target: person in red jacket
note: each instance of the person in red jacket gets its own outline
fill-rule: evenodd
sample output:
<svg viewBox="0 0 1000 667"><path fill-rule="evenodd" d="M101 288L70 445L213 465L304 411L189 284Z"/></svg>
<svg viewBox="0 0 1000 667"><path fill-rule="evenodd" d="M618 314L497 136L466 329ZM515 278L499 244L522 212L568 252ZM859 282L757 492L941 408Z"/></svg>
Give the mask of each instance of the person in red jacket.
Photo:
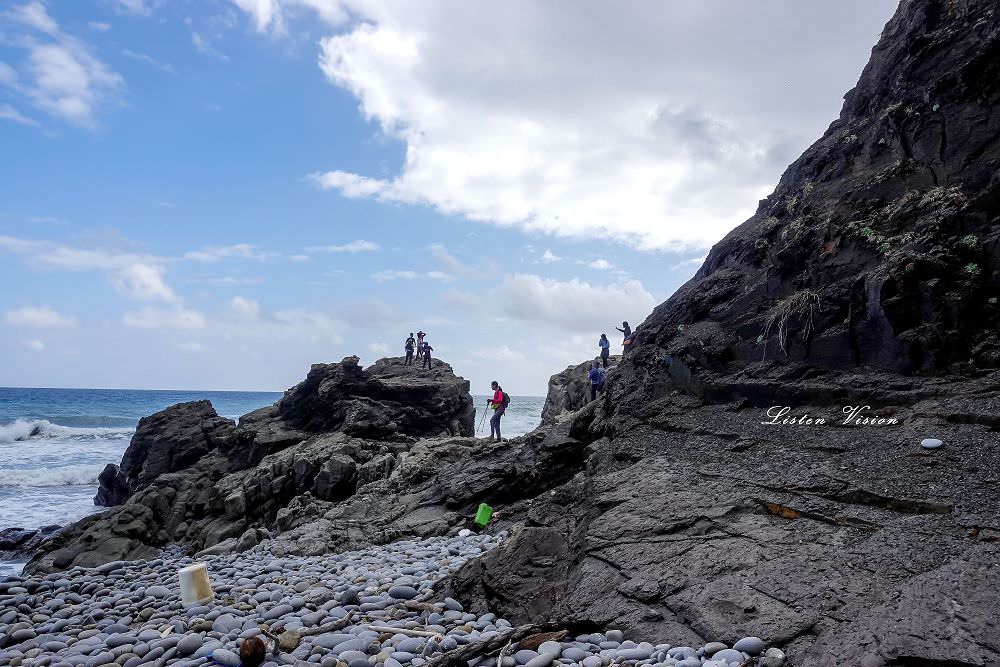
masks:
<svg viewBox="0 0 1000 667"><path fill-rule="evenodd" d="M493 442L495 432L496 441L501 441L500 421L504 413L508 402L505 394L498 382L494 380L490 385L494 392L493 398L489 400L488 405L495 411L490 419L491 433L490 438Z"/></svg>

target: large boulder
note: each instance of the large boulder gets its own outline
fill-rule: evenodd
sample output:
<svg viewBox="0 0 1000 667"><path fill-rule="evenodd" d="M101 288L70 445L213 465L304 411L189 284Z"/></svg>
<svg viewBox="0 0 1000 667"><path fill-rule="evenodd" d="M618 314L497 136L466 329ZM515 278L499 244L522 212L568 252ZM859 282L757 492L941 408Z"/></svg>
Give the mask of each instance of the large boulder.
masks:
<svg viewBox="0 0 1000 667"><path fill-rule="evenodd" d="M563 416L584 407L590 400L590 383L588 377L593 361L587 361L580 364L569 366L563 371L551 376L541 416L542 423L548 425L554 424ZM621 355L616 355L609 358L608 374L613 373L613 369L621 360Z"/></svg>
<svg viewBox="0 0 1000 667"><path fill-rule="evenodd" d="M208 399L178 404L141 419L117 470L108 466L99 477L100 487L94 504L109 506L120 504L138 490L148 487L154 480L162 475L182 470L194 464L207 454L217 449L230 449L236 441L237 431L233 421L219 416Z"/></svg>

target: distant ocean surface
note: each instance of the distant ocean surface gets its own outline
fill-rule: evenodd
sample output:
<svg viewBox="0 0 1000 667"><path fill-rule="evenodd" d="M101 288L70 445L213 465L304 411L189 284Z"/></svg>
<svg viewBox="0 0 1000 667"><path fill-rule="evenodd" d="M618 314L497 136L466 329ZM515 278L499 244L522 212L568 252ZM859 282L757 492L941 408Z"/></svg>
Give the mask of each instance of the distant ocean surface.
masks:
<svg viewBox="0 0 1000 667"><path fill-rule="evenodd" d="M101 509L93 505L98 475L108 463L119 463L140 418L180 402L209 399L220 415L234 419L257 408L272 404L282 396L278 392L161 391L80 389L30 389L0 388L0 530L11 527L33 528L53 524L65 524ZM504 438L527 433L539 424L544 398L511 396L511 405L502 422ZM475 396L478 429L487 396ZM488 436L490 426L487 422L477 435Z"/></svg>

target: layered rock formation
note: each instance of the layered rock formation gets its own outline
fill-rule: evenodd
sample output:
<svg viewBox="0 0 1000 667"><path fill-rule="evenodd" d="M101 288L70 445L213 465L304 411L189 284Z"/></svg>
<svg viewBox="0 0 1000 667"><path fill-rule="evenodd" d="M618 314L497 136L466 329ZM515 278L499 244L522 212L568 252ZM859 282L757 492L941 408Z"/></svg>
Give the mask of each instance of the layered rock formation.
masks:
<svg viewBox="0 0 1000 667"><path fill-rule="evenodd" d="M110 511L85 518L49 539L29 564L27 570L63 569L75 565L95 565L113 560L149 557L165 544L175 542L200 550L227 541L226 548L252 547L287 517L290 502L304 503L303 494L319 502L341 500L355 494L359 488L389 476L413 445L426 436L472 436L475 413L467 382L441 361L430 371L403 365L402 359L385 359L364 370L352 356L339 363L314 365L306 378L274 405L243 416L238 424L218 416L208 401L180 404L141 420L119 468L111 466L102 475L97 500L118 505Z"/></svg>
<svg viewBox="0 0 1000 667"><path fill-rule="evenodd" d="M998 562L1000 555L1000 498L993 492L1000 463L1000 309L1000 116L992 116L1000 94L1000 8L984 0L904 0L886 28L856 89L847 95L841 118L788 170L756 215L717 244L696 276L639 326L636 347L610 375L606 395L568 418L570 435L586 444L587 465L574 478L543 496L503 508L501 524L516 531L502 548L468 565L452 580L451 595L512 619L628 626L633 637L677 636L693 643L757 635L782 645L793 665L1000 665ZM928 436L944 440L943 449L923 450L919 443ZM789 406L789 412L770 424L769 406ZM872 406L846 423L846 406ZM562 382L553 403L563 403Z"/></svg>
<svg viewBox="0 0 1000 667"><path fill-rule="evenodd" d="M590 383L588 379L588 374L592 367L593 360L567 367L564 371L550 377L546 398L541 415L542 424L547 425L555 424L561 416L584 407L590 400ZM616 355L609 358L609 366L607 372L612 373L614 368L621 360L621 355Z"/></svg>

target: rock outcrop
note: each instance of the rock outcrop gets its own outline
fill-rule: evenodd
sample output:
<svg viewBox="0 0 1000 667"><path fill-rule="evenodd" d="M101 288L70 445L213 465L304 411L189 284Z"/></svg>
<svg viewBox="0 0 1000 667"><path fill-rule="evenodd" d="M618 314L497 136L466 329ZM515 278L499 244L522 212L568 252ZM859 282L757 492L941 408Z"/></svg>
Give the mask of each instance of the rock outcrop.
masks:
<svg viewBox="0 0 1000 667"><path fill-rule="evenodd" d="M590 400L590 384L588 378L588 374L592 367L593 360L568 367L563 371L552 376L549 381L548 389L541 416L542 424L549 425L555 424L561 416L575 411L586 405ZM607 372L612 373L614 368L621 360L621 355L616 355L609 358L609 365Z"/></svg>
<svg viewBox="0 0 1000 667"><path fill-rule="evenodd" d="M842 112L825 135L791 166L756 215L715 246L697 275L639 326L636 346L615 369L604 397L559 420L585 446L586 464L576 476L542 496L501 508L501 522L515 537L452 577L449 593L478 610L488 608L511 619L629 627L633 639L669 636L695 644L756 634L784 648L792 665L1000 665L998 559L1000 555L1000 500L994 492L1000 458L1000 177L1000 7L987 0L903 0ZM941 438L941 449L922 449L924 438ZM775 421L767 412L772 405L790 408ZM842 410L861 407L859 420Z"/></svg>
<svg viewBox="0 0 1000 667"><path fill-rule="evenodd" d="M85 518L59 532L44 544L26 568L31 571L64 569L68 567L147 557L166 543L181 543L195 550L210 548L228 540L257 543L259 530L284 524L292 503L343 501L362 489L389 476L414 445L426 436L472 436L475 414L467 380L454 375L450 366L437 360L432 371L404 365L402 359L385 359L363 370L354 356L339 363L314 365L303 382L289 390L275 405L243 416L238 424L218 416L208 401L179 404L141 420L119 467L109 466L102 474L97 501L117 505L112 510Z"/></svg>

